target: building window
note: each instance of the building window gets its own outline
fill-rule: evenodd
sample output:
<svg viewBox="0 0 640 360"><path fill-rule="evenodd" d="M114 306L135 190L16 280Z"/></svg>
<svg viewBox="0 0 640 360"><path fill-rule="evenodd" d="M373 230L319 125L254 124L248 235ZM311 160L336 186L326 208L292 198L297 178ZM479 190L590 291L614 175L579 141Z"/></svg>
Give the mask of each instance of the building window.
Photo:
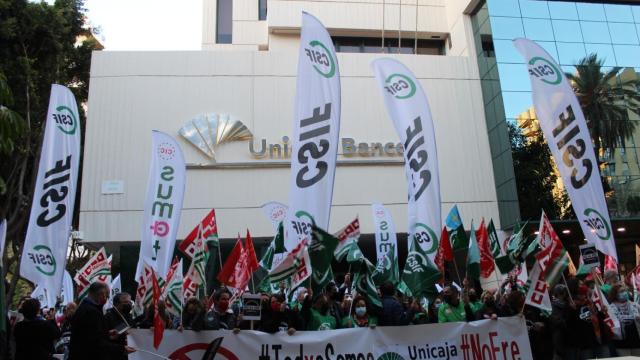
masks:
<svg viewBox="0 0 640 360"><path fill-rule="evenodd" d="M398 38L385 38L384 43L384 49L382 46L382 39L370 37L332 37L333 42L337 52L354 53L398 53ZM444 55L444 40L432 40L418 39L417 44L417 54L422 55ZM405 54L414 54L416 49L416 44L415 39L401 39L400 53Z"/></svg>
<svg viewBox="0 0 640 360"><path fill-rule="evenodd" d="M267 16L267 0L259 0L259 20L266 20Z"/></svg>
<svg viewBox="0 0 640 360"><path fill-rule="evenodd" d="M232 0L217 0L216 25L216 43L223 44L228 44L232 43L232 8L233 4Z"/></svg>

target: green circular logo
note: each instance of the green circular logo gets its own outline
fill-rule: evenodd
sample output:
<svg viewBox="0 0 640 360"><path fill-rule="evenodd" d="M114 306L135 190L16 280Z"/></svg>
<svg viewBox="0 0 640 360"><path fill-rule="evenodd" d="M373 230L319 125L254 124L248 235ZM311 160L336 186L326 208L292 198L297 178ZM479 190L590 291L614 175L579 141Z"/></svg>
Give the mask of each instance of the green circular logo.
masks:
<svg viewBox="0 0 640 360"><path fill-rule="evenodd" d="M315 225L315 221L312 215L311 216L308 212L301 210L300 210L295 213L295 216L301 220L306 220L303 218L306 218L308 223Z"/></svg>
<svg viewBox="0 0 640 360"><path fill-rule="evenodd" d="M533 57L529 62L529 71L530 75L535 77L539 79L543 82L550 85L557 85L561 83L563 75L561 71L558 69L554 63L542 57Z"/></svg>
<svg viewBox="0 0 640 360"><path fill-rule="evenodd" d="M309 44L313 49L305 49L307 57L310 59L314 68L318 73L324 77L329 78L333 77L335 75L336 69L335 61L330 50L321 42L317 40L312 40Z"/></svg>
<svg viewBox="0 0 640 360"><path fill-rule="evenodd" d="M63 105L56 107L56 111L58 111L58 113L53 114L54 120L56 123L58 129L64 133L70 135L74 135L77 129L77 117L69 107Z"/></svg>
<svg viewBox="0 0 640 360"><path fill-rule="evenodd" d="M414 236L418 243L422 246L423 242L427 244L431 243L431 247L425 252L428 254L434 253L438 248L438 240L437 236L433 230L425 224L421 223L416 223L415 228Z"/></svg>
<svg viewBox="0 0 640 360"><path fill-rule="evenodd" d="M392 95L396 98L401 100L410 98L414 96L416 92L416 86L412 79L404 74L396 73L389 75L385 81L386 84L385 89Z"/></svg>
<svg viewBox="0 0 640 360"><path fill-rule="evenodd" d="M592 208L587 208L583 214L588 218L583 220L590 229L602 240L610 240L611 236L611 229L609 224L607 220L603 217L601 213L596 210Z"/></svg>
<svg viewBox="0 0 640 360"><path fill-rule="evenodd" d="M34 264L37 270L43 274L47 276L53 276L56 270L56 263L55 258L50 248L44 245L37 245L33 247L33 252L28 253L28 257Z"/></svg>
<svg viewBox="0 0 640 360"><path fill-rule="evenodd" d="M377 358L377 360L404 360L404 358L402 356L395 352L388 352L384 353Z"/></svg>

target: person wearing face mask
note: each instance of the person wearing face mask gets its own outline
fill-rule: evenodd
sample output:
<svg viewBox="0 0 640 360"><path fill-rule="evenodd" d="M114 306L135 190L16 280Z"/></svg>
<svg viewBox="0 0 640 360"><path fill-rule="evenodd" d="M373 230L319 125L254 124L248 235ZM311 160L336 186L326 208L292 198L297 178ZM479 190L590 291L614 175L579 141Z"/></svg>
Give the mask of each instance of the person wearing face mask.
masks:
<svg viewBox="0 0 640 360"><path fill-rule="evenodd" d="M237 322L236 315L230 305L230 293L226 288L222 288L214 293L214 308L206 314L206 325L208 329L217 330L221 329L226 330L235 330L237 326Z"/></svg>
<svg viewBox="0 0 640 360"><path fill-rule="evenodd" d="M89 287L88 294L77 309L71 321L71 336L69 354L69 360L84 360L89 359L93 360L112 359L134 352L133 348L110 341L115 339L119 336L115 330L110 330L106 322L103 312L103 306L107 301L109 294L109 288L105 283L99 282L94 282Z"/></svg>
<svg viewBox="0 0 640 360"><path fill-rule="evenodd" d="M622 284L616 284L611 287L609 295L612 300L609 310L611 316L619 320L621 327L621 338L613 341L619 356L640 356L640 337L639 333L640 327L640 305L630 300L630 293L626 287Z"/></svg>
<svg viewBox="0 0 640 360"><path fill-rule="evenodd" d="M367 327L375 327L377 324L377 317L369 312L369 306L366 300L363 296L357 295L353 301L351 309L352 309L351 314L347 317L343 318L342 328L346 328Z"/></svg>
<svg viewBox="0 0 640 360"><path fill-rule="evenodd" d="M132 310L131 297L129 293L123 292L113 296L113 307L108 310L105 315L106 324L108 329L114 329L121 327L130 326L132 322L131 311ZM127 345L127 334L126 332L120 335L111 341L117 344ZM119 359L123 360L127 359L126 354L113 359Z"/></svg>
<svg viewBox="0 0 640 360"><path fill-rule="evenodd" d="M338 324L337 319L330 313L328 296L323 293L314 296L313 291L309 288L309 296L304 300L301 313L305 326L306 330L327 330L336 329Z"/></svg>
<svg viewBox="0 0 640 360"><path fill-rule="evenodd" d="M325 292L327 296L328 303L329 309L329 313L334 317L335 317L338 325L342 324L342 316L343 314L341 308L341 304L342 298L339 290L335 282L331 281L325 286Z"/></svg>
<svg viewBox="0 0 640 360"><path fill-rule="evenodd" d="M428 312L428 317L429 323L438 323L438 313L439 309L442 305L443 301L442 300L441 295L437 295L435 299L431 302L429 303Z"/></svg>
<svg viewBox="0 0 640 360"><path fill-rule="evenodd" d="M483 301L479 298L475 289L471 288L467 291L467 292L469 299L469 304L473 313L476 314L479 309L483 306Z"/></svg>
<svg viewBox="0 0 640 360"><path fill-rule="evenodd" d="M296 327L298 327L297 314L288 307L284 295L280 294L274 294L267 301L262 303L261 317L258 330L268 333L275 333L279 331L283 331L291 335L296 331Z"/></svg>
<svg viewBox="0 0 640 360"><path fill-rule="evenodd" d="M469 304L469 299L466 295L461 302L460 299L460 295L458 289L453 286L446 286L442 292L444 303L439 309L438 314L438 321L439 323L471 321L475 320L473 313Z"/></svg>
<svg viewBox="0 0 640 360"><path fill-rule="evenodd" d="M482 305L480 307L475 313L475 317L477 320L490 319L496 320L498 318L498 314L499 310L495 299L494 292L486 290L488 291L484 291L481 297L481 301Z"/></svg>

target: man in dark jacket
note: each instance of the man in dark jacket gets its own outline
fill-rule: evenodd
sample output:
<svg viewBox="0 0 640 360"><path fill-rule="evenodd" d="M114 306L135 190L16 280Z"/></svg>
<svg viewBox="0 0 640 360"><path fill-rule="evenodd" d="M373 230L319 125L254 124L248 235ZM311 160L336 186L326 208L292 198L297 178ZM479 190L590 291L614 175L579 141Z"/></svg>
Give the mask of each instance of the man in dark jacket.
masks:
<svg viewBox="0 0 640 360"><path fill-rule="evenodd" d="M378 326L397 326L408 325L413 319L413 314L410 310L406 312L401 303L394 297L395 293L395 288L392 282L386 281L381 285L380 289L382 296L382 310L379 319Z"/></svg>
<svg viewBox="0 0 640 360"><path fill-rule="evenodd" d="M54 321L49 320L45 320L39 315L40 309L40 302L36 299L28 299L21 305L20 312L24 315L24 320L15 325L14 334L16 345L15 360L46 360L51 359L54 349L54 342L60 335L58 328Z"/></svg>
<svg viewBox="0 0 640 360"><path fill-rule="evenodd" d="M109 287L105 284L100 282L96 282L89 285L88 295L82 302L74 315L71 325L71 335L69 360L84 360L89 359L93 360L112 359L132 352L135 350L125 345L110 342L118 337L117 332L108 328L102 309L107 300L109 292Z"/></svg>
<svg viewBox="0 0 640 360"><path fill-rule="evenodd" d="M112 329L129 327L132 322L131 313L132 308L131 299L131 295L125 292L114 295L113 300L113 307L109 309L105 315L107 329ZM123 345L123 346L127 345L127 333L125 332L120 334L114 339L111 340L113 343ZM123 353L113 359L125 360L128 358L127 354Z"/></svg>

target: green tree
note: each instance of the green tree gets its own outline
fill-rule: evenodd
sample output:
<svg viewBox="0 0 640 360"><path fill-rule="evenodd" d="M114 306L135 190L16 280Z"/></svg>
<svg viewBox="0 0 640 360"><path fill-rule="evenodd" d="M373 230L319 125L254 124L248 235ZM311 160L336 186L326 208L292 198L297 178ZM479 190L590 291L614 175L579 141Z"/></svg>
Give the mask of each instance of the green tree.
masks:
<svg viewBox="0 0 640 360"><path fill-rule="evenodd" d="M42 2L33 2L25 0L0 0L0 72L6 75L8 87L14 95L13 109L23 119L24 129L20 135L11 138L13 149L8 153L0 152L0 177L6 182L6 192L0 195L0 218L6 218L8 223L7 240L7 249L4 253L3 265L4 277L10 279L9 298L14 294L19 276L19 262L29 217L39 158L51 84L56 83L70 87L80 105L87 102L91 51L101 47L91 35L84 21L83 0L58 0L52 5ZM77 226L80 195L78 188L73 225ZM86 119L83 107L79 106L82 130ZM9 139L2 132L0 142L5 142Z"/></svg>
<svg viewBox="0 0 640 360"><path fill-rule="evenodd" d="M640 115L640 93L638 89L640 82L637 78L623 79L619 75L622 67L615 67L607 71L603 71L603 60L598 58L596 54L590 54L578 62L575 74L567 73L566 75L569 79L583 111L593 141L595 153L599 155L601 150L606 149L613 153L616 147L624 147L625 141L631 137L636 128L636 123L629 119L629 111Z"/></svg>
<svg viewBox="0 0 640 360"><path fill-rule="evenodd" d="M18 112L11 109L14 104L14 100L13 95L6 78L4 74L0 73L0 154L6 155L10 155L15 149L16 140L23 134L25 127L24 121ZM6 193L6 182L0 173L0 195Z"/></svg>
<svg viewBox="0 0 640 360"><path fill-rule="evenodd" d="M524 135L523 129L512 123L508 123L514 171L516 178L517 191L521 217L523 219L537 220L540 216L542 208L551 219L565 218L568 205L567 197L563 194L554 195L557 179L557 175L548 145L544 139L541 131L532 131Z"/></svg>

